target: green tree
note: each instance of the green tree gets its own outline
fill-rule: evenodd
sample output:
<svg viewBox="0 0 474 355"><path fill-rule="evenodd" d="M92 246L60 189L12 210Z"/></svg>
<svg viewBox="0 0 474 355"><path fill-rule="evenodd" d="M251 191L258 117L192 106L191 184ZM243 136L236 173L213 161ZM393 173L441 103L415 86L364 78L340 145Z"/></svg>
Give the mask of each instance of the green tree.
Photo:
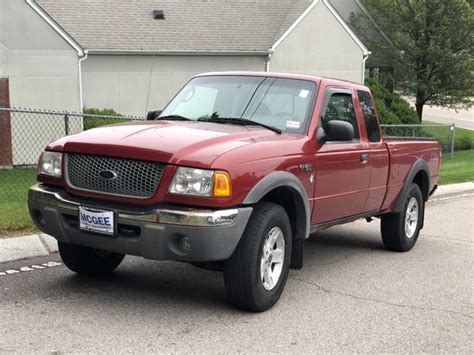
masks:
<svg viewBox="0 0 474 355"><path fill-rule="evenodd" d="M412 95L416 98L416 111L421 122L424 105L427 103L456 109L471 107L474 88L473 78L474 68L474 14L471 1L461 0L361 0L379 27L391 41L374 40L374 36L370 34L362 16L353 16L351 22L365 40L370 50L387 58L394 68L394 79L395 88L405 94Z"/></svg>

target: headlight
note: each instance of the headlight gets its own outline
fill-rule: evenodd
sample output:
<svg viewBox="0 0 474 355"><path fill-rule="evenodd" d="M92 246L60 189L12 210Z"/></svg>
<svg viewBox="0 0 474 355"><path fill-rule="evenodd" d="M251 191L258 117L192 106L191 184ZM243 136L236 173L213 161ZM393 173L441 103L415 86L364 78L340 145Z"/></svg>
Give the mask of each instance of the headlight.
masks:
<svg viewBox="0 0 474 355"><path fill-rule="evenodd" d="M230 178L226 172L191 168L183 167L179 167L176 172L170 185L169 190L170 193L208 197L212 196L219 197L227 197L231 195Z"/></svg>
<svg viewBox="0 0 474 355"><path fill-rule="evenodd" d="M40 174L45 175L56 177L61 177L62 173L62 153L48 151L44 151L40 159L38 168Z"/></svg>

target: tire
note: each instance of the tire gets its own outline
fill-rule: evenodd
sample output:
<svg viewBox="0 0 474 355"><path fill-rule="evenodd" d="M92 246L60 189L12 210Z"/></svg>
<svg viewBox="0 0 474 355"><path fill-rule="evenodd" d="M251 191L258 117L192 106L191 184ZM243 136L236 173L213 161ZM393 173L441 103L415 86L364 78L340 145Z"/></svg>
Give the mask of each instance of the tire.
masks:
<svg viewBox="0 0 474 355"><path fill-rule="evenodd" d="M93 248L66 243L58 242L59 253L64 264L71 270L81 275L86 275L90 276L110 273L116 269L121 263L125 256L124 254L120 254L98 250Z"/></svg>
<svg viewBox="0 0 474 355"><path fill-rule="evenodd" d="M415 244L418 238L423 223L424 215L424 202L421 191L418 185L413 183L410 188L409 192L403 204L402 213L392 213L381 216L381 232L384 245L386 249L401 252L409 251ZM415 216L413 206L416 206L416 218ZM408 215L409 213L411 221L407 222ZM409 226L405 225L409 222Z"/></svg>
<svg viewBox="0 0 474 355"><path fill-rule="evenodd" d="M282 207L273 203L263 202L256 205L241 239L231 258L226 261L224 268L224 279L226 291L230 302L238 309L256 312L260 312L270 309L279 299L285 286L288 276L291 259L292 243L291 225L287 214ZM266 270L262 276L261 269Z"/></svg>

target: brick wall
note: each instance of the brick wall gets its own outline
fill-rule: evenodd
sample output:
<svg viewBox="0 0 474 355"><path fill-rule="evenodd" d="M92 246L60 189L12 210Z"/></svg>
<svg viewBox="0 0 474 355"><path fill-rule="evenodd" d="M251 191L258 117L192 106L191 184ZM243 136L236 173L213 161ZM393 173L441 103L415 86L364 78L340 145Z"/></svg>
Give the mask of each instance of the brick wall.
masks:
<svg viewBox="0 0 474 355"><path fill-rule="evenodd" d="M5 111L0 111L0 167L12 167L12 145L11 124L10 113ZM9 94L9 83L8 78L0 78L0 108L6 108L10 107Z"/></svg>

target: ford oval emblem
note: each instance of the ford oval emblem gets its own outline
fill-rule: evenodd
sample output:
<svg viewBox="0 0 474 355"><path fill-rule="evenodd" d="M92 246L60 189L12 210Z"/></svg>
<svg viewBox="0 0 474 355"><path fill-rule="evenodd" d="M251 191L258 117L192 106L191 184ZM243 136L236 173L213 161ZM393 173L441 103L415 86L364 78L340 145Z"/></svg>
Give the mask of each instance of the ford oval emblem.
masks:
<svg viewBox="0 0 474 355"><path fill-rule="evenodd" d="M99 176L103 179L108 180L112 180L116 179L118 175L117 174L116 172L108 170L104 170L104 171L99 172Z"/></svg>

